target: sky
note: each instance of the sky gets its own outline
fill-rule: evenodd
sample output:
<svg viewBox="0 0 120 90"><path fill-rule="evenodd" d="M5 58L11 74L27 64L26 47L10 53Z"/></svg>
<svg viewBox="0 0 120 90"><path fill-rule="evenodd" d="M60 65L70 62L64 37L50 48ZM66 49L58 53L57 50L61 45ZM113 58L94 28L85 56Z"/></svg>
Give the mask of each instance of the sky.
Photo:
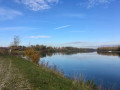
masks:
<svg viewBox="0 0 120 90"><path fill-rule="evenodd" d="M101 46L116 45L120 45L120 0L0 0L0 46L10 46L13 41L14 36L19 36L20 40L20 45L26 45L24 46L32 45L41 44L49 46L64 46L85 47L93 48Z"/></svg>

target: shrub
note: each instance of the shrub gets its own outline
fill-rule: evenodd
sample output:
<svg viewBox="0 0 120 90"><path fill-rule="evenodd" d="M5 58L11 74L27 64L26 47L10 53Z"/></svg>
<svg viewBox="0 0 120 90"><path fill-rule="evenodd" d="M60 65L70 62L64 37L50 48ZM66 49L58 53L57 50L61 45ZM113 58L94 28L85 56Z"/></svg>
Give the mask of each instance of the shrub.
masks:
<svg viewBox="0 0 120 90"><path fill-rule="evenodd" d="M35 52L36 51L32 48L27 48L24 53L26 54L24 55L30 58L32 58Z"/></svg>
<svg viewBox="0 0 120 90"><path fill-rule="evenodd" d="M0 49L0 54L8 54L8 50L4 49Z"/></svg>
<svg viewBox="0 0 120 90"><path fill-rule="evenodd" d="M32 61L37 64L38 64L38 62L40 58L40 54L38 53L34 53L32 56Z"/></svg>
<svg viewBox="0 0 120 90"><path fill-rule="evenodd" d="M36 52L35 51L33 48L27 48L24 53L26 54L24 55L31 59L34 63L38 64L38 62L40 58L40 53Z"/></svg>

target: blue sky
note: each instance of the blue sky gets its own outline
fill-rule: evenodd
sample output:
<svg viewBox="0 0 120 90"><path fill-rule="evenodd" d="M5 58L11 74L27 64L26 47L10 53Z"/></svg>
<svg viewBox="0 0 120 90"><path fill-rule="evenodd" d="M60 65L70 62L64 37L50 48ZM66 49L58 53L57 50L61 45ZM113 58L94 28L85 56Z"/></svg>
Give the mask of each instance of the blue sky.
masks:
<svg viewBox="0 0 120 90"><path fill-rule="evenodd" d="M0 0L0 46L9 46L13 40L13 38L15 35L19 36L21 41L20 45L29 45L29 43L34 45L37 44L41 44L53 46L65 46L86 47L95 47L103 45L120 45L120 0Z"/></svg>

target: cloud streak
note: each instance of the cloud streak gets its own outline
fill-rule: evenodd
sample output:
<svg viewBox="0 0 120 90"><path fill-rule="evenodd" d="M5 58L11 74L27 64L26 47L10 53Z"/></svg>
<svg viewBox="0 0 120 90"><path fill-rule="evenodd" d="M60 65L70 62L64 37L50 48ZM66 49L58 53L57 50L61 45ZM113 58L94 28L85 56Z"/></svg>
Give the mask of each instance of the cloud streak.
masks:
<svg viewBox="0 0 120 90"><path fill-rule="evenodd" d="M24 27L20 26L18 27L2 27L1 26L0 31L8 31L21 30L33 30L40 29L40 28L28 27Z"/></svg>
<svg viewBox="0 0 120 90"><path fill-rule="evenodd" d="M79 5L86 6L87 8L91 8L99 5L107 5L116 0L88 0L84 2L79 3L81 4Z"/></svg>
<svg viewBox="0 0 120 90"><path fill-rule="evenodd" d="M72 32L88 32L86 31L69 31Z"/></svg>
<svg viewBox="0 0 120 90"><path fill-rule="evenodd" d="M79 42L74 42L64 43L67 44L73 44L71 45L76 44L74 45L79 44L85 44L89 42L85 42L77 41Z"/></svg>
<svg viewBox="0 0 120 90"><path fill-rule="evenodd" d="M51 8L51 6L54 4L56 4L60 1L58 0L15 0L16 3L20 3L23 4L32 10L35 11L43 10Z"/></svg>
<svg viewBox="0 0 120 90"><path fill-rule="evenodd" d="M51 38L51 36L41 35L37 36L30 36L29 38L37 39L42 38Z"/></svg>
<svg viewBox="0 0 120 90"><path fill-rule="evenodd" d="M0 6L0 21L8 20L12 20L13 19L17 16L22 16L24 14L21 12L13 9L5 8L1 8Z"/></svg>
<svg viewBox="0 0 120 90"><path fill-rule="evenodd" d="M65 25L63 26L62 26L55 28L56 30L66 28L72 26L70 25Z"/></svg>
<svg viewBox="0 0 120 90"><path fill-rule="evenodd" d="M68 14L64 14L62 15L68 17L73 18L85 18L87 16L85 14L81 13L66 13Z"/></svg>
<svg viewBox="0 0 120 90"><path fill-rule="evenodd" d="M110 3L111 0L89 0L87 8L90 8L100 4L106 4Z"/></svg>

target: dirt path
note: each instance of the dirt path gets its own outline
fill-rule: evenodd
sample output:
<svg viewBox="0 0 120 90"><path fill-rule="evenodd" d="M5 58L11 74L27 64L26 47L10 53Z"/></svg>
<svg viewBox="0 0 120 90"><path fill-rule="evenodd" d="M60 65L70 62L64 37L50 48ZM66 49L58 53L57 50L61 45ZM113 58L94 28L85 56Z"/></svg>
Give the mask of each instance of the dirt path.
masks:
<svg viewBox="0 0 120 90"><path fill-rule="evenodd" d="M24 78L17 68L13 66L15 65L12 64L12 61L9 59L5 59L2 57L0 57L0 90L31 90L30 85L28 81L29 80L24 79Z"/></svg>
<svg viewBox="0 0 120 90"><path fill-rule="evenodd" d="M11 73L11 60L9 60L9 65L8 66L6 64L4 67L4 63L3 65L4 61L3 60L0 64L0 72L1 70L0 75L2 75L0 87L0 89L4 87L5 87L5 82L6 84L9 80ZM5 68L6 65L7 67Z"/></svg>

